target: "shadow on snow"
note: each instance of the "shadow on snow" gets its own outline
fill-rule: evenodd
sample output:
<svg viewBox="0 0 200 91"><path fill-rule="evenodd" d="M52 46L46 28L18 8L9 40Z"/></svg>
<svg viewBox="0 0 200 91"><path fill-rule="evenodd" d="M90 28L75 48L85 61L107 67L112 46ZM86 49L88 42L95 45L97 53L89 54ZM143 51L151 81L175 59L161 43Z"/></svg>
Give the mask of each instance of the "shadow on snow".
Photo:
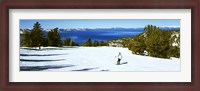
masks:
<svg viewBox="0 0 200 91"><path fill-rule="evenodd" d="M101 69L103 70L99 70L102 71L109 71L109 69Z"/></svg>
<svg viewBox="0 0 200 91"><path fill-rule="evenodd" d="M33 50L37 51L50 50L68 50L65 48L80 48L77 46L64 46L64 47L50 48L39 49L37 48L22 48L20 49Z"/></svg>
<svg viewBox="0 0 200 91"><path fill-rule="evenodd" d="M65 54L42 54L44 55L36 54L20 54L20 56L52 56L63 55L67 55Z"/></svg>
<svg viewBox="0 0 200 91"><path fill-rule="evenodd" d="M61 65L47 65L45 66L22 66L20 67L20 71L40 71L50 69L56 69L68 67L72 67L75 65L63 65L65 66Z"/></svg>
<svg viewBox="0 0 200 91"><path fill-rule="evenodd" d="M94 68L87 68L75 70L70 70L73 71L87 71L95 69L98 69L98 67Z"/></svg>
<svg viewBox="0 0 200 91"><path fill-rule="evenodd" d="M61 61L66 59L62 59L52 60L40 60L42 59L38 60L26 59L20 59L20 61L33 62L40 62L53 61Z"/></svg>

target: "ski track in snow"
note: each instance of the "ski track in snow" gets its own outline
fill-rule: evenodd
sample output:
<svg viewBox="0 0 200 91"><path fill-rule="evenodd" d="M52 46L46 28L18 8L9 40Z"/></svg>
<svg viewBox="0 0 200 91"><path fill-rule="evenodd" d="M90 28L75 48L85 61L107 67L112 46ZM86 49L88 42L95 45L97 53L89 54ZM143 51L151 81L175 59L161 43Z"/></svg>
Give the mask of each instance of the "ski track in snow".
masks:
<svg viewBox="0 0 200 91"><path fill-rule="evenodd" d="M151 57L147 56L135 55L127 48L113 47L64 47L60 48L52 47L45 47L41 49L43 50L37 50L29 48L20 48L20 65L21 71L56 71L54 72L61 71L115 71L119 72L123 71L132 72L160 72L164 71L167 72L176 71L180 71L180 59L178 58L167 59ZM117 65L116 66L117 60L118 59L114 56L117 56L119 52L121 52L123 57L121 61L121 63L125 62L129 62L127 64Z"/></svg>

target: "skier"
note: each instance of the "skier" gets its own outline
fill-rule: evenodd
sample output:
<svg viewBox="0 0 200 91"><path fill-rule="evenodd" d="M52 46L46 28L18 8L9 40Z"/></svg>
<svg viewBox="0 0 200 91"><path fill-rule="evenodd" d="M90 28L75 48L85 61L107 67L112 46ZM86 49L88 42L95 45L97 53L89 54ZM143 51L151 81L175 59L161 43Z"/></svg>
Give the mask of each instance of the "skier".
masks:
<svg viewBox="0 0 200 91"><path fill-rule="evenodd" d="M122 56L121 52L120 51L117 57L118 58L117 65L120 65L120 62L123 57Z"/></svg>

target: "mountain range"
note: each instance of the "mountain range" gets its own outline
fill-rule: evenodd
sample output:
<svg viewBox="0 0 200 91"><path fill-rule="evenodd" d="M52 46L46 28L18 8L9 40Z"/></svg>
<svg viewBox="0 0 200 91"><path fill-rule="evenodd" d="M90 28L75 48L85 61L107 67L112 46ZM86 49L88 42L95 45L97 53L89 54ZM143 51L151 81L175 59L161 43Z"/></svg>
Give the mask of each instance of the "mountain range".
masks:
<svg viewBox="0 0 200 91"><path fill-rule="evenodd" d="M72 31L99 31L104 30L102 31L109 30L113 30L114 32L114 30L118 31L123 30L131 30L129 31L136 30L144 30L144 28L61 28L60 27L59 32ZM160 27L160 29L165 30L180 30L180 27Z"/></svg>
<svg viewBox="0 0 200 91"><path fill-rule="evenodd" d="M120 31L127 30L125 31L129 30L128 31L130 30L131 31L144 30L144 28L60 28L59 31L60 33L64 32L68 32L72 31L76 32L77 31L111 31L109 30L114 31ZM161 30L180 30L180 27L176 26L171 26L167 27L169 26L163 26L165 27L160 27ZM20 29L20 34L22 34L24 30L31 30L29 29ZM45 31L49 31L53 29L45 29Z"/></svg>

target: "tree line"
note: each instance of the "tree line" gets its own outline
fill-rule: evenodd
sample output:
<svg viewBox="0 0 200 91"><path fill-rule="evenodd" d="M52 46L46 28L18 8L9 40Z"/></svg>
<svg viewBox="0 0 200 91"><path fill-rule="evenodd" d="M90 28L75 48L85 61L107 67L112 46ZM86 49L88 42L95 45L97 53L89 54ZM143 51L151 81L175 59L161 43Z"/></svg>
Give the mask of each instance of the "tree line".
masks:
<svg viewBox="0 0 200 91"><path fill-rule="evenodd" d="M104 46L108 46L108 43L103 41L100 41L100 42L96 40L95 39L93 43L91 38L87 38L89 39L84 43L80 46L91 47ZM64 41L64 45L67 46L79 46L78 43L74 42L71 38L66 38Z"/></svg>
<svg viewBox="0 0 200 91"><path fill-rule="evenodd" d="M108 46L109 44L107 42L101 41L100 42L96 40L95 39L93 43L92 44L92 39L90 38L82 45L85 46L91 46L95 47L100 46Z"/></svg>
<svg viewBox="0 0 200 91"><path fill-rule="evenodd" d="M41 26L39 22L36 22L33 27L33 29L27 29L23 30L22 38L20 35L21 40L20 41L20 46L31 47L39 47L40 50L42 45L43 47L50 46L59 47L66 46L79 46L79 44L74 41L70 38L67 38L63 41L62 41L58 31L58 28L55 28L47 32L47 35L45 35L45 32ZM88 40L82 45L80 46L91 46L95 47L100 46L108 46L108 43L103 41L98 42L100 41L95 40L93 44L91 37L90 39L89 37Z"/></svg>
<svg viewBox="0 0 200 91"><path fill-rule="evenodd" d="M137 35L132 38L129 42L128 46L129 50L130 50L135 54L139 54L143 55L143 53L145 50L148 51L149 56L164 58L177 57L179 58L180 56L180 31L170 30L172 31L166 31L162 30L158 27L152 25L148 25L144 27L145 32ZM177 45L172 45L175 44Z"/></svg>

